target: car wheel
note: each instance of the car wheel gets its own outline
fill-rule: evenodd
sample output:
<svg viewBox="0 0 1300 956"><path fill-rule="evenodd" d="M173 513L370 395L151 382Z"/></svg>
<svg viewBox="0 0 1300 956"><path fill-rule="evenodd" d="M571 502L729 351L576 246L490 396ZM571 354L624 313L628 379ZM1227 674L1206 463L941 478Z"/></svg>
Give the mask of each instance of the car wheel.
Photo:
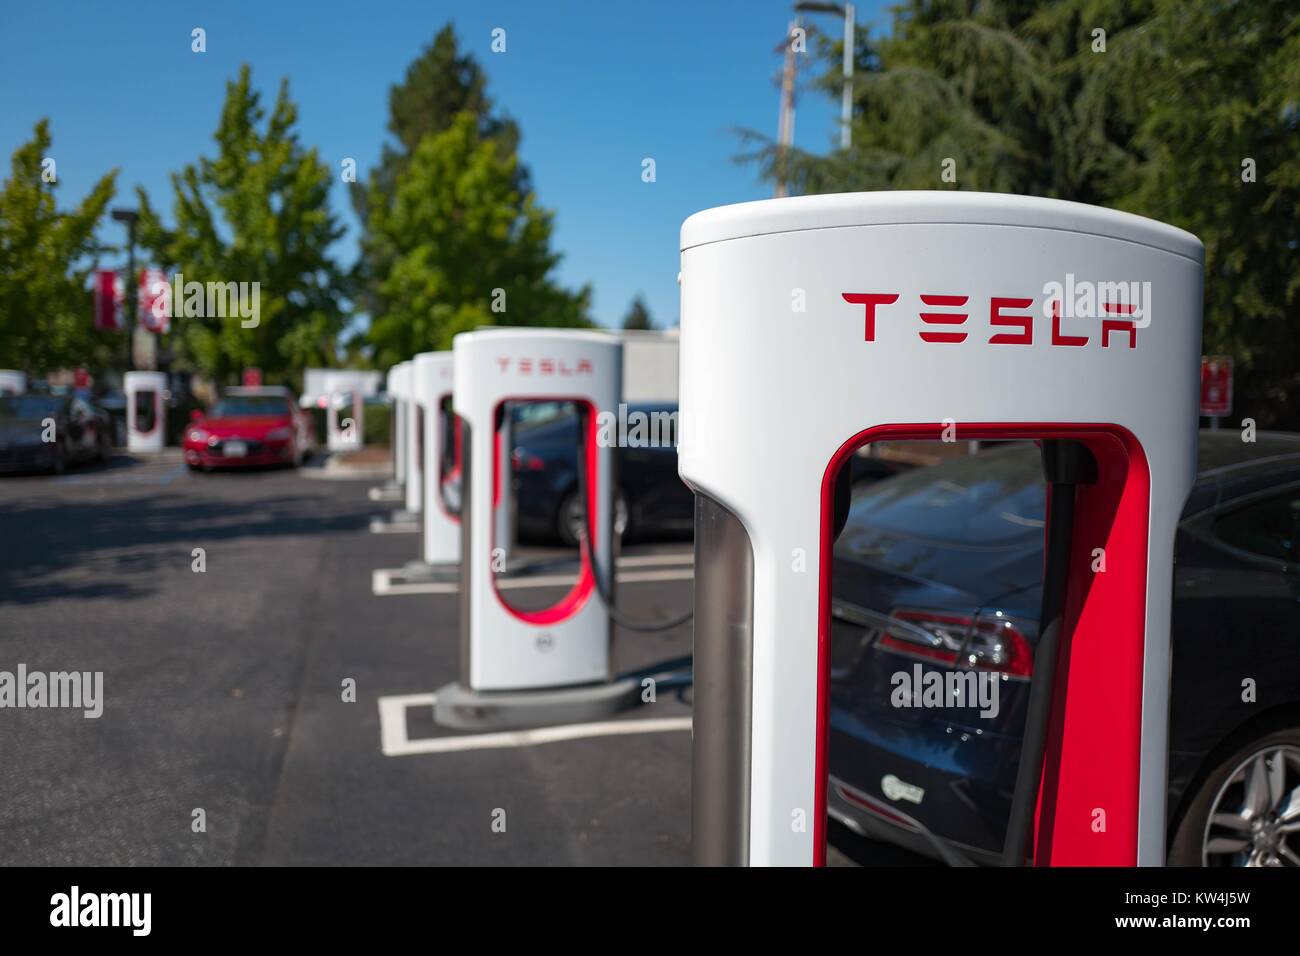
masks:
<svg viewBox="0 0 1300 956"><path fill-rule="evenodd" d="M1179 825L1169 850L1170 865L1218 867L1275 867L1300 866L1300 727L1270 733L1242 748L1221 763L1206 777Z"/></svg>
<svg viewBox="0 0 1300 956"><path fill-rule="evenodd" d="M585 517L576 489L565 496L557 513L556 535L565 546L577 547L584 523ZM628 528L628 510L625 498L620 491L615 500L615 534L621 537Z"/></svg>

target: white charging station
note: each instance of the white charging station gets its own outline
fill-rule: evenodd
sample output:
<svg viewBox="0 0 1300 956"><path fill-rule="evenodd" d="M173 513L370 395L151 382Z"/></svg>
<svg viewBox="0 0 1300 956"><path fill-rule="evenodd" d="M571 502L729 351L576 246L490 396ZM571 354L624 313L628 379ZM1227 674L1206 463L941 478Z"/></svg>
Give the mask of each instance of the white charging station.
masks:
<svg viewBox="0 0 1300 956"><path fill-rule="evenodd" d="M327 394L327 449L332 452L359 450L364 444L364 396L359 388L340 385Z"/></svg>
<svg viewBox="0 0 1300 956"><path fill-rule="evenodd" d="M401 362L392 366L385 378L385 391L389 400L389 444L393 453L393 477L368 491L367 495L371 501L397 502L406 500L406 461L407 457L406 428L407 407L402 395L403 376L407 374Z"/></svg>
<svg viewBox="0 0 1300 956"><path fill-rule="evenodd" d="M1172 563L1176 524L1195 475L1203 248L1194 235L1125 213L1061 201L961 192L909 192L818 196L726 206L692 215L682 227L680 474L697 492L693 840L697 863L801 865L824 863L828 721L830 565L838 468L863 443L884 439L1038 439L1079 444L1095 458L1095 477L1077 485L1071 527L1045 530L1067 542L1059 663L1034 675L1053 696L1041 773L1026 761L1038 801L1031 842L1034 865L1161 865L1164 860ZM1098 548L1105 550L1105 573L1092 571ZM1097 830L1095 809L1105 808L1106 826Z"/></svg>
<svg viewBox="0 0 1300 956"><path fill-rule="evenodd" d="M416 516L421 513L423 502L422 463L419 456L422 415L415 396L414 358L399 364L404 415L402 425L404 438L403 443L406 450L404 462L404 512L410 516Z"/></svg>
<svg viewBox="0 0 1300 956"><path fill-rule="evenodd" d="M405 469L407 451L404 428L407 409L401 383L404 372L404 367L400 364L389 370L386 385L392 404L391 439L393 446L394 470L394 482L399 486L404 485L406 474Z"/></svg>
<svg viewBox="0 0 1300 956"><path fill-rule="evenodd" d="M613 593L612 511L616 449L599 443L597 423L600 413L616 414L621 395L622 345L615 337L592 331L492 328L457 335L454 340L454 407L462 432L460 680L436 692L435 715L440 723L452 727L512 726L568 720L621 707L628 688L611 682L611 620L596 590ZM496 585L506 557L499 522L501 499L509 495L510 447L501 442L512 402L571 401L588 423L581 431L579 460L585 471L586 502L592 531L590 549L583 549L577 581L557 603L543 610L523 611L509 604Z"/></svg>
<svg viewBox="0 0 1300 956"><path fill-rule="evenodd" d="M385 388L390 404L390 442L393 465L393 477L383 485L369 489L368 496L371 501L395 502L404 500L405 465L407 452L404 429L406 410L401 394L402 367L398 364L389 369L385 381Z"/></svg>
<svg viewBox="0 0 1300 956"><path fill-rule="evenodd" d="M123 387L126 402L127 446L129 452L157 452L164 449L166 422L164 398L167 390L167 377L164 373L152 371L129 371L124 374Z"/></svg>
<svg viewBox="0 0 1300 956"><path fill-rule="evenodd" d="M26 391L26 374L16 370L0 369L0 396L11 395L23 395Z"/></svg>
<svg viewBox="0 0 1300 956"><path fill-rule="evenodd" d="M424 500L422 550L423 563L430 566L457 564L460 558L460 528L459 515L454 513L443 486L444 480L456 475L455 450L455 425L444 412L444 403L450 401L453 395L453 357L451 352L422 353L414 362L415 398L423 411L422 451L423 459ZM453 461L447 462L448 450L452 453Z"/></svg>

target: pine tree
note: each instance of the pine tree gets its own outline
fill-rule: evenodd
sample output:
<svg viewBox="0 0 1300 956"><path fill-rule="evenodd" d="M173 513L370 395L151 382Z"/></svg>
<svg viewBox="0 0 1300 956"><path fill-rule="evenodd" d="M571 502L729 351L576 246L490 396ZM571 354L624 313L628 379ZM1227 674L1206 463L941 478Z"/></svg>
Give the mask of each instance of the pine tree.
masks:
<svg viewBox="0 0 1300 956"><path fill-rule="evenodd" d="M622 328L626 330L651 330L655 328L651 315L642 297L638 294L633 300L623 321Z"/></svg>

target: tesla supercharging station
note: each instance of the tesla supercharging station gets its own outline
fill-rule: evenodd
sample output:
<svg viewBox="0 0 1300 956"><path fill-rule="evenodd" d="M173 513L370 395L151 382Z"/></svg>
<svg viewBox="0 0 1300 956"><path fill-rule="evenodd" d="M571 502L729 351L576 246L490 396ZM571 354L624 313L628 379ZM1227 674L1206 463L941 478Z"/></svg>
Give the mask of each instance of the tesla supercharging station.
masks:
<svg viewBox="0 0 1300 956"><path fill-rule="evenodd" d="M598 442L597 419L601 412L616 415L621 396L622 344L604 333L551 329L483 329L454 337L454 410L460 421L462 450L460 664L459 681L436 691L435 716L440 723L454 727L507 727L577 719L625 707L629 685L611 681L611 620L596 587L613 597L613 501L615 448ZM582 548L577 582L555 605L527 612L509 605L496 585L505 554L497 518L502 498L509 497L510 448L502 442L512 402L559 401L574 403L583 422L579 450L591 532L589 548ZM640 684L630 685L634 697Z"/></svg>
<svg viewBox="0 0 1300 956"><path fill-rule="evenodd" d="M415 358L401 363L402 373L401 381L403 402L405 411L403 424L406 453L404 490L405 494L404 509L407 516L418 516L421 512L423 500L422 465L419 455L422 415L415 396L414 387L415 383L414 372Z"/></svg>
<svg viewBox="0 0 1300 956"><path fill-rule="evenodd" d="M164 398L167 387L167 377L164 373L151 371L129 371L124 374L123 388L126 401L127 447L130 452L157 452L163 450L166 424Z"/></svg>
<svg viewBox="0 0 1300 956"><path fill-rule="evenodd" d="M422 462L420 458L422 421L423 417L415 392L415 358L394 366L389 376L396 410L394 463L399 489L394 493L371 494L372 500L395 500L402 504L387 517L377 516L371 519L370 530L377 533L416 532L421 529L420 521L423 502Z"/></svg>
<svg viewBox="0 0 1300 956"><path fill-rule="evenodd" d="M407 450L404 431L406 408L402 393L403 363L390 367L386 377L386 391L391 404L390 422L391 426L391 442L393 462L393 477L383 485L369 490L368 496L371 501L403 501L405 494L404 487Z"/></svg>
<svg viewBox="0 0 1300 956"><path fill-rule="evenodd" d="M836 478L839 466L865 442L887 439L1042 439L1049 486L1043 628L1035 653L1030 709L1044 699L1039 762L1026 756L1016 795L1029 832L1009 862L1043 865L1162 865L1164 857L1172 563L1176 524L1195 475L1203 247L1193 235L1148 219L1068 202L986 194L909 192L834 195L766 201L707 210L682 225L681 419L680 474L697 491L694 665L693 844L697 863L803 865L824 863L828 732L830 555L849 489Z"/></svg>
<svg viewBox="0 0 1300 956"><path fill-rule="evenodd" d="M359 385L349 387L345 384L337 387L328 394L327 407L327 449L333 453L360 449L363 444L364 416L364 398Z"/></svg>
<svg viewBox="0 0 1300 956"><path fill-rule="evenodd" d="M455 426L443 409L453 394L453 360L451 352L420 353L411 364L411 408L418 409L419 439L413 447L412 454L421 456L415 478L422 483L422 534L421 560L407 565L400 577L407 581L457 573L461 547L459 517L448 498L443 482L457 479L457 447Z"/></svg>

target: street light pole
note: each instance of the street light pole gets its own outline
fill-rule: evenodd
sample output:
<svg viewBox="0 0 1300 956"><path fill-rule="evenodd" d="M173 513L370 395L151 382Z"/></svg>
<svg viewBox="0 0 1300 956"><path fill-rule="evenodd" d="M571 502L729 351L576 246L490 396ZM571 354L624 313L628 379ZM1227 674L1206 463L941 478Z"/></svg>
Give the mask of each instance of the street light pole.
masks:
<svg viewBox="0 0 1300 956"><path fill-rule="evenodd" d="M774 195L777 199L788 196L787 186L789 155L793 143L795 118L794 101L794 90L796 70L795 54L793 39L795 32L802 24L802 18L797 18L790 23L784 43L785 55L782 77L778 133L778 172Z"/></svg>
<svg viewBox="0 0 1300 956"><path fill-rule="evenodd" d="M134 369L134 326L138 302L138 280L136 276L135 255L136 226L139 216L137 211L128 209L114 209L111 213L112 218L117 221L126 223L128 235L128 256L127 275L125 281L124 322L127 334L127 355L126 368L130 370Z"/></svg>
<svg viewBox="0 0 1300 956"><path fill-rule="evenodd" d="M844 11L843 76L842 107L841 116L842 121L841 140L841 147L847 151L851 145L851 132L855 35L855 7L851 4L845 4Z"/></svg>
<svg viewBox="0 0 1300 956"><path fill-rule="evenodd" d="M848 150L851 145L851 124L852 116L855 32L855 5L823 2L801 2L795 4L794 9L799 12L822 13L832 13L843 17L844 27L842 73L843 81L841 111L841 149Z"/></svg>

